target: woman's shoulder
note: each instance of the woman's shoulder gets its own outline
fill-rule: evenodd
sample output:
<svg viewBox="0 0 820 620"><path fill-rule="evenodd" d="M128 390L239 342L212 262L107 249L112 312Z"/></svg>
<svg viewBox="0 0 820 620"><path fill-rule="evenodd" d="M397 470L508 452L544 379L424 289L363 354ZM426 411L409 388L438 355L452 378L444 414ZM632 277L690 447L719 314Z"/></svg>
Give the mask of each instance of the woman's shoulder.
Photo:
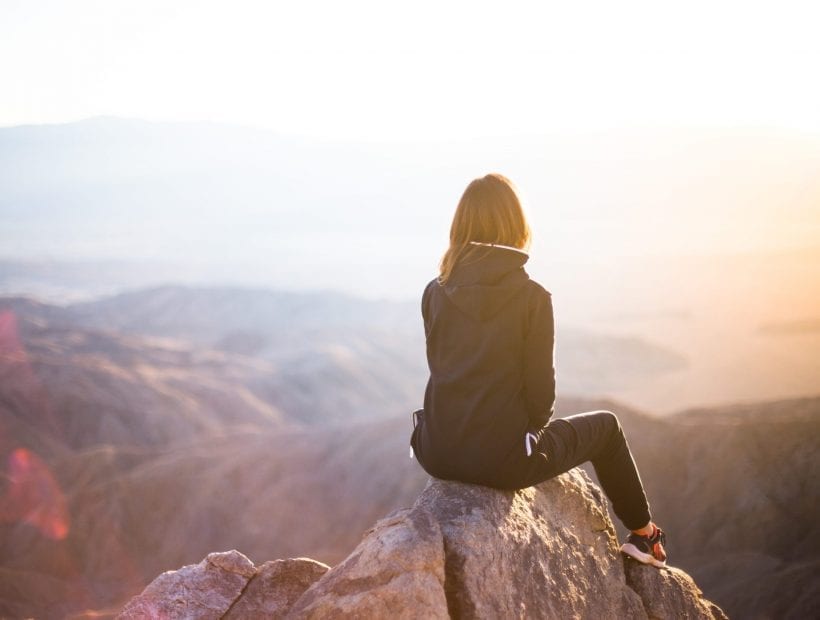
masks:
<svg viewBox="0 0 820 620"><path fill-rule="evenodd" d="M441 286L437 278L435 278L426 285L421 298L421 307L422 315L426 320L429 314L428 309L430 302L430 298L432 293Z"/></svg>
<svg viewBox="0 0 820 620"><path fill-rule="evenodd" d="M422 296L422 300L428 298L431 293L435 290L441 287L441 283L439 281L437 277L429 282L425 287Z"/></svg>
<svg viewBox="0 0 820 620"><path fill-rule="evenodd" d="M528 289L531 295L539 297L544 297L551 298L551 292L538 282L532 279L528 279Z"/></svg>

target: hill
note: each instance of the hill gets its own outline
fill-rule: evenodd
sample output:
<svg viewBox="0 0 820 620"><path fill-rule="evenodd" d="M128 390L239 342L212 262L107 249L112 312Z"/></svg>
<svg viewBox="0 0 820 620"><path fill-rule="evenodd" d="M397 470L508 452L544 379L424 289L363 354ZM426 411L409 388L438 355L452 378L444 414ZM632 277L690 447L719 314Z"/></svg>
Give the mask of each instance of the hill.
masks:
<svg viewBox="0 0 820 620"><path fill-rule="evenodd" d="M301 307L304 298L250 291L236 307L231 292L162 288L88 304L58 307L18 298L1 300L0 309L0 450L5 476L0 491L0 528L3 616L59 617L84 608L110 608L124 602L160 572L197 561L214 549L241 548L256 562L305 554L332 565L344 559L369 525L388 512L411 504L427 478L406 453L410 424L407 413L420 399L420 379L410 369L408 342L386 313L368 327L367 305L342 297L323 314L320 295ZM820 423L820 398L806 398L691 410L660 418L615 402L561 397L556 408L560 416L603 407L617 412L626 428L658 520L669 533L672 561L692 574L709 597L737 617L797 617L818 602L817 557L820 546L813 523L819 459L813 445ZM241 323L230 316L245 309L246 326L268 338L250 353L219 345ZM317 352L333 345L345 356L324 358ZM360 363L369 374L348 373ZM400 323L401 306L392 306Z"/></svg>

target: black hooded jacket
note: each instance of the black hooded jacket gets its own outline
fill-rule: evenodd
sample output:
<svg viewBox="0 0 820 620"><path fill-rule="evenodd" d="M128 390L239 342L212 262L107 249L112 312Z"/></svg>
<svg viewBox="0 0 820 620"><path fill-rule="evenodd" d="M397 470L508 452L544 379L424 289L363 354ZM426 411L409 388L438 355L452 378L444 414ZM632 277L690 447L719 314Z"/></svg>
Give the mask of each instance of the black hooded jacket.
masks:
<svg viewBox="0 0 820 620"><path fill-rule="evenodd" d="M553 414L555 396L554 345L554 320L550 293L528 276L523 267L529 257L523 252L497 246L476 246L465 259L459 262L444 286L434 279L427 286L421 299L430 376L425 393L423 414L413 433L411 444L420 463L427 472L436 477L503 487L515 487L515 471L521 469L525 457L525 435L528 431L538 435Z"/></svg>

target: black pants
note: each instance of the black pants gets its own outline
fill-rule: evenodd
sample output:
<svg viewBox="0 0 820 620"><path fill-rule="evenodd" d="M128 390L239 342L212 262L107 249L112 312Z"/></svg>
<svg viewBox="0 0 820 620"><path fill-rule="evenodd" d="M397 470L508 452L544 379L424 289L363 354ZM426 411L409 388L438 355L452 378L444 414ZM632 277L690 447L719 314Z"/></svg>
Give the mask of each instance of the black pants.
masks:
<svg viewBox="0 0 820 620"><path fill-rule="evenodd" d="M614 512L626 527L631 530L639 529L648 524L651 518L649 507L642 483L621 426L617 418L612 412L602 410L583 413L565 418L552 420L539 434L536 451L528 459L527 476L531 485L554 477L588 461L592 463L600 483L613 505Z"/></svg>

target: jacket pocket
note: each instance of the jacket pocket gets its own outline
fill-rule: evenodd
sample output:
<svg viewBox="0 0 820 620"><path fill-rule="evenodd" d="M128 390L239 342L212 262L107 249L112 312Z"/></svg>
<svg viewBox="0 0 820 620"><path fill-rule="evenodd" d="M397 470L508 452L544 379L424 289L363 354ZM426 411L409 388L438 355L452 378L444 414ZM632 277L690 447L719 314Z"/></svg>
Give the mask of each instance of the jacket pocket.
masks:
<svg viewBox="0 0 820 620"><path fill-rule="evenodd" d="M544 428L535 430L530 428L524 433L524 448L525 456L529 458L534 454L542 454L549 461L549 456L541 446L539 450L539 443L544 432Z"/></svg>
<svg viewBox="0 0 820 620"><path fill-rule="evenodd" d="M424 409L418 409L412 412L411 417L413 428L411 434L410 440L409 457L410 459L414 458L414 442L415 442L419 424L421 421L423 414Z"/></svg>

